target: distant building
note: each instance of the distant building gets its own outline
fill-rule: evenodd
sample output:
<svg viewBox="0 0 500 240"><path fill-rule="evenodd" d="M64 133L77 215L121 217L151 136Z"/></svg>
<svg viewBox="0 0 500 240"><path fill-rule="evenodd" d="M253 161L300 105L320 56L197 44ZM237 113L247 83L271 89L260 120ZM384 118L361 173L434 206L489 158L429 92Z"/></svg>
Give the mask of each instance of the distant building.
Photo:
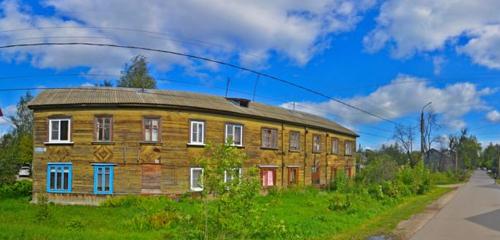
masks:
<svg viewBox="0 0 500 240"><path fill-rule="evenodd" d="M233 145L245 151L249 158L238 171L245 175L245 168L254 166L260 168L262 187L297 185L326 185L339 169L350 175L355 173L354 157L357 134L335 122L313 115L258 103L243 99L227 98L185 92L118 88L90 88L85 89L71 89L47 90L40 93L28 106L34 110L34 144L35 150L33 164L34 200L39 193L48 193L50 201L81 203L94 203L110 195L143 194L178 194L201 191L204 187L198 180L204 170L193 161L202 154L207 143L223 143L229 139L233 139Z"/></svg>

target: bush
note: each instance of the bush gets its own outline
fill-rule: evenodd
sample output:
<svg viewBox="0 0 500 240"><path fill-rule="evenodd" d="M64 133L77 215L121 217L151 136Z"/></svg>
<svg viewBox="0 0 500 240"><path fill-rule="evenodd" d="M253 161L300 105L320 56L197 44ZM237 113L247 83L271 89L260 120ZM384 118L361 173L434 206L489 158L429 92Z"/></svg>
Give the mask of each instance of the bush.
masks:
<svg viewBox="0 0 500 240"><path fill-rule="evenodd" d="M347 191L349 187L349 179L345 173L344 171L339 171L333 179L331 183L330 184L330 190L340 192L347 192Z"/></svg>
<svg viewBox="0 0 500 240"><path fill-rule="evenodd" d="M22 180L24 181L18 181L11 184L5 184L0 186L0 197L3 198L12 198L27 197L31 196L32 190L32 182L27 180Z"/></svg>
<svg viewBox="0 0 500 240"><path fill-rule="evenodd" d="M388 155L384 154L373 158L364 170L359 173L357 177L357 181L364 185L377 184L381 184L384 182L391 181L395 179L398 171L397 162Z"/></svg>
<svg viewBox="0 0 500 240"><path fill-rule="evenodd" d="M330 199L328 208L333 211L344 211L350 209L352 205L351 197L350 194L334 193Z"/></svg>

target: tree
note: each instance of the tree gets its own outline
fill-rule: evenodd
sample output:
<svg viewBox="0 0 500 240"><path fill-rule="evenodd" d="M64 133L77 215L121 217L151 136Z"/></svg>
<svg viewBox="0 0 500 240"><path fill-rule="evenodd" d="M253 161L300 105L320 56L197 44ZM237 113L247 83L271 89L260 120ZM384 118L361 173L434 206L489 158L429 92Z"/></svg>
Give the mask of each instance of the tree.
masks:
<svg viewBox="0 0 500 240"><path fill-rule="evenodd" d="M109 80L105 80L101 83L95 83L94 85L97 87L113 87L113 83Z"/></svg>
<svg viewBox="0 0 500 240"><path fill-rule="evenodd" d="M131 59L131 64L126 64L123 71L119 81L118 82L118 87L142 88L149 89L157 89L156 80L151 76L150 76L148 68L146 59L144 56L138 55Z"/></svg>
<svg viewBox="0 0 500 240"><path fill-rule="evenodd" d="M428 110L424 115L424 120L425 118L424 125L423 137L424 142L422 143L424 146L424 158L428 158L429 151L432 147L433 144L439 142L439 137L434 136L434 131L440 128L438 121L437 114L432 110Z"/></svg>
<svg viewBox="0 0 500 240"><path fill-rule="evenodd" d="M14 124L15 128L16 135L21 136L19 135L27 134L31 135L32 134L33 126L33 112L28 108L28 104L33 98L33 94L32 96L30 92L27 92L23 97L22 95L17 105L17 109L16 114L15 116L11 116L9 117L12 123Z"/></svg>
<svg viewBox="0 0 500 240"><path fill-rule="evenodd" d="M401 146L404 150L411 165L413 166L416 164L416 160L412 153L413 151L413 146L415 138L415 127L410 125L406 126L402 125L397 125L395 129L394 138Z"/></svg>

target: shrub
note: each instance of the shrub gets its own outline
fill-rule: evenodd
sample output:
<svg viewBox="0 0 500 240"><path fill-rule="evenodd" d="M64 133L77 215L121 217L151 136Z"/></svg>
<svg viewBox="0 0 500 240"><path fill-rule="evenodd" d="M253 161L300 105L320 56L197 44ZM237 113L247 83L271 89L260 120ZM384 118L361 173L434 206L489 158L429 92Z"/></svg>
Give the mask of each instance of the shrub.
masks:
<svg viewBox="0 0 500 240"><path fill-rule="evenodd" d="M348 190L349 186L349 180L344 171L339 171L333 179L331 183L330 184L330 190L340 192L345 192Z"/></svg>
<svg viewBox="0 0 500 240"><path fill-rule="evenodd" d="M388 155L384 154L383 155L377 156L372 160L370 162L357 176L357 181L364 185L377 184L381 184L384 182L391 181L395 179L398 171L397 162Z"/></svg>
<svg viewBox="0 0 500 240"><path fill-rule="evenodd" d="M39 223L42 222L46 221L50 216L49 208L48 199L47 195L43 194L39 194L37 198L37 210L35 216L35 221Z"/></svg>
<svg viewBox="0 0 500 240"><path fill-rule="evenodd" d="M350 194L334 193L330 199L329 200L329 204L328 208L333 211L344 211L349 209L352 205Z"/></svg>
<svg viewBox="0 0 500 240"><path fill-rule="evenodd" d="M27 180L22 180L24 181L18 181L11 184L4 184L0 186L0 197L5 198L12 198L27 197L31 196L32 190L32 182Z"/></svg>

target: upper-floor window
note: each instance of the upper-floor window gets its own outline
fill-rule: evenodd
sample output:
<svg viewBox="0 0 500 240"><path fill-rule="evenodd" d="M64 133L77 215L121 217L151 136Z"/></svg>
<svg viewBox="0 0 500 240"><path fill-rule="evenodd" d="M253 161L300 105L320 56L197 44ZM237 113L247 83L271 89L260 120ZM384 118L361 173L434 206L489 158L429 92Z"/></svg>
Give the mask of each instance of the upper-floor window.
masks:
<svg viewBox="0 0 500 240"><path fill-rule="evenodd" d="M353 153L353 143L350 141L346 141L345 144L345 155L352 155Z"/></svg>
<svg viewBox="0 0 500 240"><path fill-rule="evenodd" d="M289 134L290 141L290 145L289 149L293 151L297 151L300 150L300 132L296 131L290 131L290 136Z"/></svg>
<svg viewBox="0 0 500 240"><path fill-rule="evenodd" d="M49 122L49 142L59 142L63 143L66 142L70 142L70 137L71 121L68 117L63 119L50 119Z"/></svg>
<svg viewBox="0 0 500 240"><path fill-rule="evenodd" d="M339 140L336 138L332 138L332 148L331 150L333 154L338 154L339 152Z"/></svg>
<svg viewBox="0 0 500 240"><path fill-rule="evenodd" d="M96 134L96 141L101 142L108 142L112 141L112 117L108 116L104 117L96 117L95 124L96 124L95 128Z"/></svg>
<svg viewBox="0 0 500 240"><path fill-rule="evenodd" d="M143 132L144 130L144 141L151 142L158 142L159 140L160 123L160 119L158 118L145 118L144 121Z"/></svg>
<svg viewBox="0 0 500 240"><path fill-rule="evenodd" d="M203 145L204 143L204 134L205 130L204 125L205 127L205 122L201 121L196 121L192 120L194 121L190 121L190 144L199 145Z"/></svg>
<svg viewBox="0 0 500 240"><path fill-rule="evenodd" d="M321 152L321 136L319 135L313 135L313 147L312 151L316 153Z"/></svg>
<svg viewBox="0 0 500 240"><path fill-rule="evenodd" d="M72 190L72 163L48 163L47 168L47 192L56 193L70 193Z"/></svg>
<svg viewBox="0 0 500 240"><path fill-rule="evenodd" d="M262 136L261 143L262 141L261 146L265 148L274 148L274 149L278 147L278 130L276 129L266 128L262 128L262 132L261 134Z"/></svg>
<svg viewBox="0 0 500 240"><path fill-rule="evenodd" d="M243 146L243 125L237 124L226 124L225 127L225 142L227 143L232 142L232 145L235 146Z"/></svg>

